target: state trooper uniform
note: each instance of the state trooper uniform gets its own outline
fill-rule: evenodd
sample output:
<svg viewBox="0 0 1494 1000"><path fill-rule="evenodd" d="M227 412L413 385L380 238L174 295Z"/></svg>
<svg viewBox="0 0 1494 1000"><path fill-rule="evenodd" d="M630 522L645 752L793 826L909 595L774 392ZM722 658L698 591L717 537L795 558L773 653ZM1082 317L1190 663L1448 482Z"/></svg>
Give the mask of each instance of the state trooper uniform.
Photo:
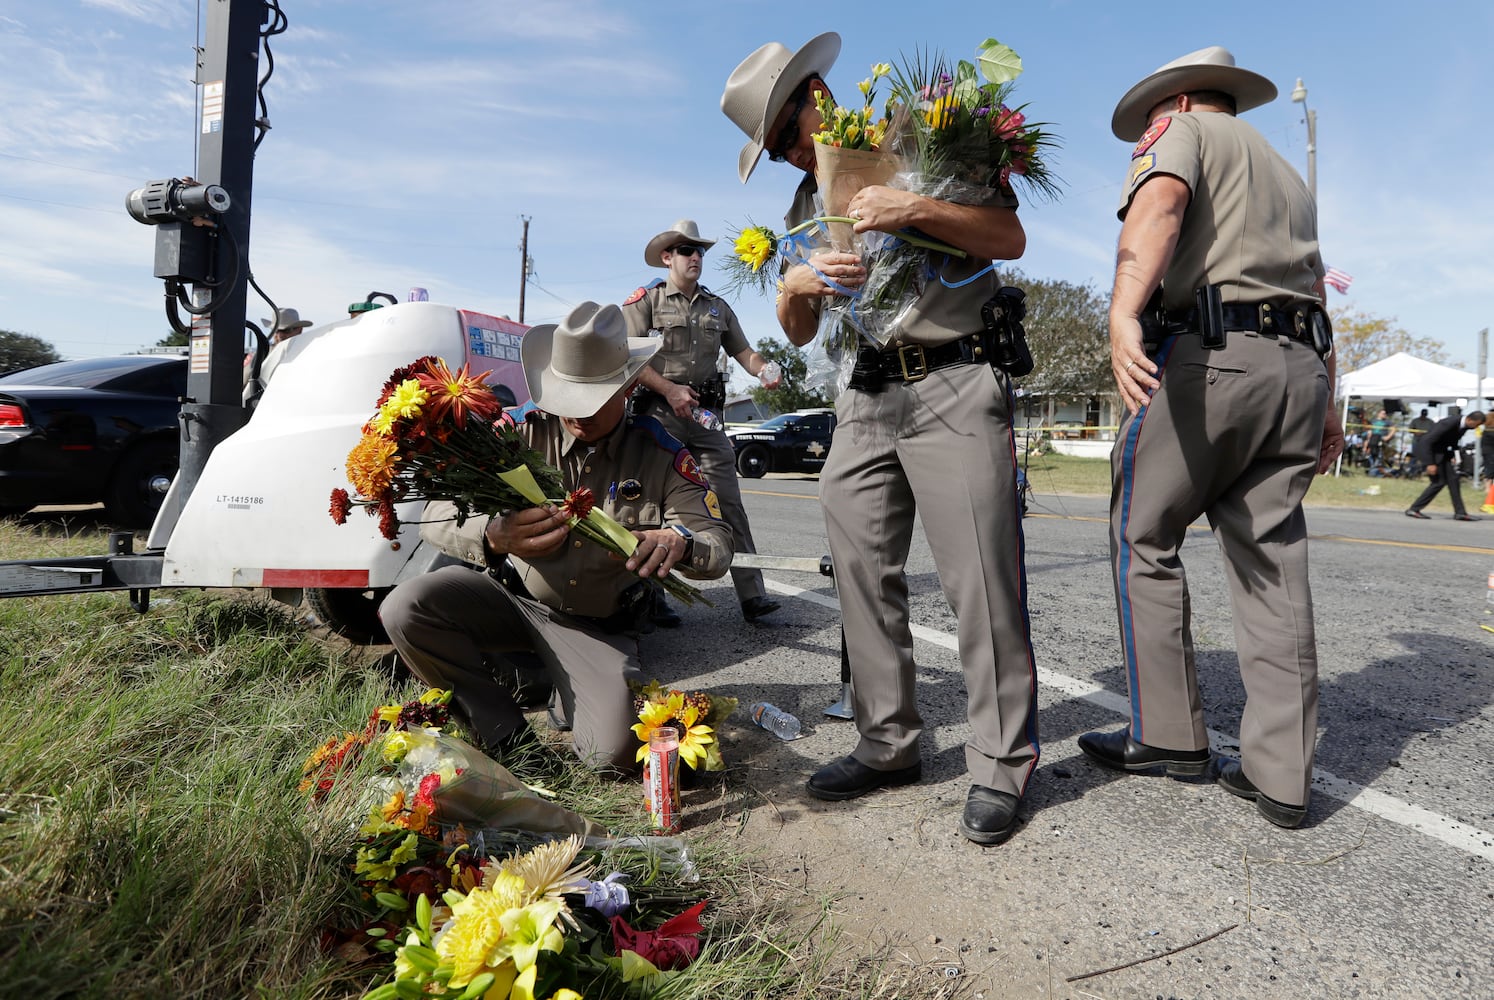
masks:
<svg viewBox="0 0 1494 1000"><path fill-rule="evenodd" d="M662 346L650 364L665 380L694 389L701 408L722 415L725 405L725 380L716 365L721 349L733 358L752 349L739 320L727 302L700 284L691 296L666 277L637 289L622 304L631 337L643 337L657 332ZM734 447L722 429L708 429L692 419L677 416L666 399L642 386L634 397L634 411L652 417L689 449L720 501L721 515L733 531L735 552L757 553L739 488ZM761 570L732 568L731 574L739 603L751 620L758 608L777 609L767 597ZM674 228L651 240L644 259L660 267L659 250L672 241L693 243L706 248L715 243L701 238L692 220L679 220Z"/></svg>
<svg viewBox="0 0 1494 1000"><path fill-rule="evenodd" d="M1316 237L1316 206L1300 176L1255 129L1229 113L1211 110L1170 113L1146 122L1146 112L1172 97L1195 91L1223 91L1243 110L1274 100L1276 88L1263 78L1236 67L1229 53L1217 47L1186 55L1139 83L1117 108L1114 126L1118 138L1137 140L1118 216L1124 220L1139 189L1161 174L1183 181L1191 195L1161 287L1164 316L1141 324L1159 385L1145 405L1124 420L1112 455L1111 552L1131 710L1129 733L1085 734L1080 747L1099 763L1132 771L1157 763L1176 773L1203 773L1209 762L1209 740L1196 676L1188 591L1179 552L1189 524L1205 514L1221 547L1231 594L1240 670L1247 697L1239 732L1243 772L1229 761L1219 780L1229 791L1255 799L1263 814L1280 826L1297 825L1305 811L1313 765L1317 704L1317 664L1303 502L1321 453L1330 394L1326 321L1316 287L1324 272Z"/></svg>
<svg viewBox="0 0 1494 1000"><path fill-rule="evenodd" d="M453 505L434 502L427 507L421 538L470 566L449 566L399 585L382 604L381 618L402 659L428 684L455 689L454 703L467 715L485 746L501 745L526 726L522 712L485 664L485 654L532 650L552 675L565 717L572 721L576 755L591 766L632 768L637 745L630 728L636 720L627 681L641 678L635 619L646 610L646 582L600 546L575 535L545 558L493 557L483 544L488 518L476 515L458 527ZM723 576L731 560L731 529L716 515L717 503L689 452L650 417L626 417L609 435L591 444L573 438L557 416L533 411L518 429L561 474L567 491L590 488L600 509L631 530L648 530L678 524L691 534L691 549L676 567L688 576L705 579ZM536 381L525 365L532 392Z"/></svg>

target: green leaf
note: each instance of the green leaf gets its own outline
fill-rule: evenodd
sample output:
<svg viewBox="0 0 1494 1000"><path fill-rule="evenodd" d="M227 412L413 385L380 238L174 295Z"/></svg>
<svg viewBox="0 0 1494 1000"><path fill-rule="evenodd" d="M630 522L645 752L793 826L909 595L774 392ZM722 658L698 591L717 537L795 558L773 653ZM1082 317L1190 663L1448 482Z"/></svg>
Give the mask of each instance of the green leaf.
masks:
<svg viewBox="0 0 1494 1000"><path fill-rule="evenodd" d="M992 38L986 40L978 50L978 61L985 79L991 83L1002 84L1016 79L1023 71L1022 61L1016 52L1009 47Z"/></svg>

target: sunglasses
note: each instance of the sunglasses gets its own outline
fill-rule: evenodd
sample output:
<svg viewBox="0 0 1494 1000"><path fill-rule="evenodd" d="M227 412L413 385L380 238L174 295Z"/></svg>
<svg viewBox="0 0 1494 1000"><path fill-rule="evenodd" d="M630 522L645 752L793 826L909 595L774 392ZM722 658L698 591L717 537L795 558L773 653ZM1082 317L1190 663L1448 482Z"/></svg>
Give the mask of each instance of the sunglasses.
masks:
<svg viewBox="0 0 1494 1000"><path fill-rule="evenodd" d="M684 244L673 248L670 252L676 254L687 257L704 254L704 248L700 246L691 244Z"/></svg>
<svg viewBox="0 0 1494 1000"><path fill-rule="evenodd" d="M787 153L797 144L800 134L799 117L808 99L809 93L808 80L798 90L796 99L788 121L779 133L778 140L773 147L767 149L768 159L773 162L785 162Z"/></svg>

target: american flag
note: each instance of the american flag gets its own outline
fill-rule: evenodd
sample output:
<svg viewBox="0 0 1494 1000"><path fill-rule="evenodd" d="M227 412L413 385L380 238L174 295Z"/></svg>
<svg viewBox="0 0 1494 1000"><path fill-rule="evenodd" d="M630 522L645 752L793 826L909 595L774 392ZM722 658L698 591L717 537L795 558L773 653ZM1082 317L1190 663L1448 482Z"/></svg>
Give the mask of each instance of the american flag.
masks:
<svg viewBox="0 0 1494 1000"><path fill-rule="evenodd" d="M1335 267L1328 267L1324 279L1326 284L1342 294L1347 294L1354 277Z"/></svg>

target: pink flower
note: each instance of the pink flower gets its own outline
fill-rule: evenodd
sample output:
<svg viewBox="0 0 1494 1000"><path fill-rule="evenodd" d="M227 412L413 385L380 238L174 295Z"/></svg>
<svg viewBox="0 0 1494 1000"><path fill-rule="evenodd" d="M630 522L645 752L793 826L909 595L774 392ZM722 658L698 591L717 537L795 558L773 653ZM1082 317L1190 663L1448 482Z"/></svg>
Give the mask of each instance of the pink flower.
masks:
<svg viewBox="0 0 1494 1000"><path fill-rule="evenodd" d="M1021 130L1025 123L1025 116L1020 112L1011 110L1003 105L997 114L992 117L992 131L997 137L1009 140L1020 135Z"/></svg>

